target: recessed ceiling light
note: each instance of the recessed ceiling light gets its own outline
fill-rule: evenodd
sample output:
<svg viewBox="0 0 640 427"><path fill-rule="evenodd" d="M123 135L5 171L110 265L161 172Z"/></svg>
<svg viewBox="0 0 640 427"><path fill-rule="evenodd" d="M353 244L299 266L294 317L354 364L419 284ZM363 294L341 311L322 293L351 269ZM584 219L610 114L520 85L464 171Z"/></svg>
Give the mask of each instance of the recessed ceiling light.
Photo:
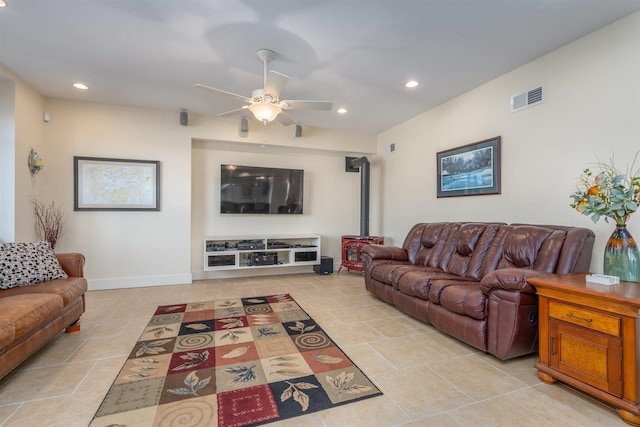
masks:
<svg viewBox="0 0 640 427"><path fill-rule="evenodd" d="M343 107L342 107L337 110L337 112L340 114L345 114L347 113L347 109Z"/></svg>
<svg viewBox="0 0 640 427"><path fill-rule="evenodd" d="M414 80L409 80L405 85L405 87L410 88L414 88L418 86L419 84L419 82Z"/></svg>
<svg viewBox="0 0 640 427"><path fill-rule="evenodd" d="M7 5L7 4L4 0L0 0L0 7L6 7Z"/></svg>
<svg viewBox="0 0 640 427"><path fill-rule="evenodd" d="M88 88L88 86L82 83L78 82L79 83L74 83L73 86L74 87L81 90L87 90Z"/></svg>

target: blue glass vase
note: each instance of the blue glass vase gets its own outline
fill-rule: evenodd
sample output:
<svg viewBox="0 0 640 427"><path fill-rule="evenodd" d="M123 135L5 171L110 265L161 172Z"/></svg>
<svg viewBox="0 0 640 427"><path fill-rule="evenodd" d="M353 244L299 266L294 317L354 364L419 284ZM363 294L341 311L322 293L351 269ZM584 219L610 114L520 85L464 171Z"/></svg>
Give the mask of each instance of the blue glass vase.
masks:
<svg viewBox="0 0 640 427"><path fill-rule="evenodd" d="M604 274L609 275L616 276L625 281L640 282L640 253L634 239L628 231L625 224L617 224L616 228L606 244L604 252Z"/></svg>

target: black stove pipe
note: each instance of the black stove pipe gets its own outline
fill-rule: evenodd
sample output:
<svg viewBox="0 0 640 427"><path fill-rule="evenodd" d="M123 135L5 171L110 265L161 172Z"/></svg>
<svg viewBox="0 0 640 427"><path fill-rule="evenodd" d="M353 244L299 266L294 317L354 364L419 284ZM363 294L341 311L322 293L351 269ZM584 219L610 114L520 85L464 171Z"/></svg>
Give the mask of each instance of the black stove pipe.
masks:
<svg viewBox="0 0 640 427"><path fill-rule="evenodd" d="M369 203L370 181L370 163L366 156L364 157L352 159L350 164L354 167L360 168L361 182L361 202L360 225L360 236L369 236Z"/></svg>

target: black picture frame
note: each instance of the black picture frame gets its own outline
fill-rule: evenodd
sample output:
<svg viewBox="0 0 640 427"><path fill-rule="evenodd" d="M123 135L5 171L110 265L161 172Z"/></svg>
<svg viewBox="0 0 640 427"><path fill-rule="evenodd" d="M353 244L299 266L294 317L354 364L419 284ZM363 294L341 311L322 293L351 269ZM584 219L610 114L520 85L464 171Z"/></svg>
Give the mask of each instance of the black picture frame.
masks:
<svg viewBox="0 0 640 427"><path fill-rule="evenodd" d="M501 194L501 136L492 138L443 151L437 153L437 198L478 195Z"/></svg>
<svg viewBox="0 0 640 427"><path fill-rule="evenodd" d="M160 161L74 156L74 211L160 211Z"/></svg>

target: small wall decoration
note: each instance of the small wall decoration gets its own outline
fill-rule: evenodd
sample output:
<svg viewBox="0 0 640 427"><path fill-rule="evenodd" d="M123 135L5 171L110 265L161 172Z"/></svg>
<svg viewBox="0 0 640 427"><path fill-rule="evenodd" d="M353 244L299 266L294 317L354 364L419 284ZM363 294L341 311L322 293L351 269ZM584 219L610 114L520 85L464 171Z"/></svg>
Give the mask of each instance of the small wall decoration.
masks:
<svg viewBox="0 0 640 427"><path fill-rule="evenodd" d="M492 138L437 153L437 197L467 196L472 195L500 194L500 150L501 136Z"/></svg>
<svg viewBox="0 0 640 427"><path fill-rule="evenodd" d="M87 210L99 211L112 210L159 211L160 181L160 161L103 158L75 156L74 161L74 211Z"/></svg>
<svg viewBox="0 0 640 427"><path fill-rule="evenodd" d="M28 160L28 167L32 176L34 176L44 167L44 163L35 149L32 148L29 155Z"/></svg>

